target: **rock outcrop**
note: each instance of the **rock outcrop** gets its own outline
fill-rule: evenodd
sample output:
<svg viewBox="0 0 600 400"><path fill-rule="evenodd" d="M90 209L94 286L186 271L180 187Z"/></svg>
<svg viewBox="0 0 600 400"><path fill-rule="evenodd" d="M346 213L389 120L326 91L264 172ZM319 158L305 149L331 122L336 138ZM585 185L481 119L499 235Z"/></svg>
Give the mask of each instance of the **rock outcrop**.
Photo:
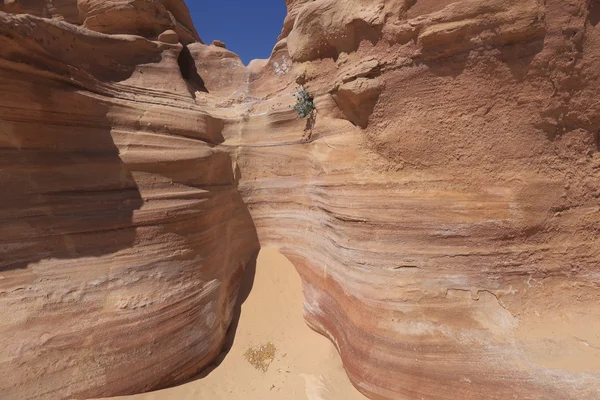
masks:
<svg viewBox="0 0 600 400"><path fill-rule="evenodd" d="M278 246L294 262L303 280L306 318L311 327L329 337L339 349L350 379L361 392L373 399L503 399L593 399L600 396L600 238L600 107L600 4L595 0L449 0L315 1L289 0L284 30L269 60L255 60L246 68L231 51L192 40L189 18L178 15L182 2L130 2L140 7L165 7L178 23L144 20L153 29L117 31L95 28L66 1L50 8L43 2L5 2L0 10L32 15L0 13L0 75L7 95L0 101L3 199L0 239L0 303L7 316L0 325L0 393L14 399L89 397L123 394L174 384L192 375L217 353L231 316L240 275L257 248L255 228L261 245ZM299 121L290 106L298 83L316 96L317 114L309 123ZM115 22L125 2L115 1Z"/></svg>
<svg viewBox="0 0 600 400"><path fill-rule="evenodd" d="M182 43L187 44L193 42L200 41L186 6L183 0L58 0L5 0L0 6L0 12L27 14L83 26L89 30L110 34L133 34L145 36L155 36L168 29L174 29L182 39Z"/></svg>
<svg viewBox="0 0 600 400"><path fill-rule="evenodd" d="M448 399L508 399L592 399L600 396L600 364L598 272L600 257L599 149L598 66L600 50L599 6L597 2L519 1L415 1L390 2L310 2L293 10L298 16L285 41L293 64L287 90L255 107L241 139L238 161L242 174L242 188L262 243L281 246L303 277L306 314L309 324L336 342L353 383L367 396L377 399ZM317 96L317 120L306 143L296 141L305 125L285 117L278 103L290 98L296 80ZM231 140L225 127L226 144Z"/></svg>
<svg viewBox="0 0 600 400"><path fill-rule="evenodd" d="M0 398L8 400L29 399L70 399L135 393L174 384L195 374L219 353L232 317L241 275L258 248L254 226L239 193L230 154L220 146L223 123L196 105L178 64L184 49L175 31L167 31L156 41L141 36L109 35L50 18L0 13L0 80L3 94L0 98L0 181L4 192L0 200L0 306L4 312L0 327Z"/></svg>

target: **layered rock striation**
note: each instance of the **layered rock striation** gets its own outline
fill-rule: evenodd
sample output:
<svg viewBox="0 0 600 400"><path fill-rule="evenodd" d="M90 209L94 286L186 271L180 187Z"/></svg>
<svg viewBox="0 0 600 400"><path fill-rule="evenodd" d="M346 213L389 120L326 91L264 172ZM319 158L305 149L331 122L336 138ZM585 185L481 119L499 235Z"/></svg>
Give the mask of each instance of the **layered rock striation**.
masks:
<svg viewBox="0 0 600 400"><path fill-rule="evenodd" d="M336 2L324 1L288 3L296 22L284 41L293 62L292 77L317 96L317 120L306 142L293 142L305 125L294 121L283 122L275 100L268 99L254 112L269 114L252 118L242 138L239 159L243 190L262 243L278 244L297 267L304 280L306 317L310 325L336 342L352 382L367 396L378 399L448 399L514 399L595 399L600 393L600 366L598 312L599 219L598 184L599 170L598 53L599 35L597 2L477 1Z"/></svg>
<svg viewBox="0 0 600 400"><path fill-rule="evenodd" d="M600 4L596 1L466 0L290 1L283 31L270 59L244 66L236 55L222 46L201 44L179 2L115 2L109 22L86 22L95 2L78 2L77 20L72 4L33 7L29 2L6 2L0 14L0 73L5 95L0 108L3 200L0 300L8 318L0 324L4 344L0 348L0 390L10 398L62 398L125 394L174 384L193 374L218 352L232 313L241 273L259 244L280 247L296 266L303 280L307 323L336 344L353 385L372 399L497 399L592 399L600 396L599 278L600 174L599 110ZM317 113L310 121L298 120L290 106L298 83L316 96ZM121 10L136 7L164 7L169 18L139 16L144 22L115 31Z"/></svg>
<svg viewBox="0 0 600 400"><path fill-rule="evenodd" d="M36 15L0 13L0 180L3 190L0 202L0 306L4 312L0 328L0 399L71 399L137 393L174 384L195 374L219 353L234 311L241 275L258 248L254 226L239 193L230 154L221 147L223 122L207 113L196 104L180 69L188 61L176 29L157 37L91 31L89 20L82 26ZM115 14L114 27L136 30L119 24L120 2L113 2L114 8L102 18ZM184 22L156 24L161 29L183 26ZM108 2L79 2L79 7L95 7ZM139 14L143 29L156 23ZM161 10L160 2L121 2L151 5ZM171 6L185 9L183 2L170 2ZM21 4L4 3L5 10Z"/></svg>

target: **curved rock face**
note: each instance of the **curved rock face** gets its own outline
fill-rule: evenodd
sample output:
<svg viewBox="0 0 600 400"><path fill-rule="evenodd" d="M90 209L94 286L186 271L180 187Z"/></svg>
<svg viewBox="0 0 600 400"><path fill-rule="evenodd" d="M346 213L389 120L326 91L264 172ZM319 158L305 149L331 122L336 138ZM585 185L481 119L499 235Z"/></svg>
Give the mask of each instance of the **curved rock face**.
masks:
<svg viewBox="0 0 600 400"><path fill-rule="evenodd" d="M280 97L255 104L242 136L238 160L243 177L242 186L262 243L281 246L304 278L306 316L309 324L332 339L339 348L349 375L358 389L374 399L551 399L591 399L600 396L599 285L599 144L598 71L600 36L598 3L582 1L432 1L340 2L312 1L300 9L286 41L293 64L288 80L282 79ZM305 124L282 111L291 101L295 80L317 96L317 122L304 133ZM235 137L232 129L225 128L226 144Z"/></svg>
<svg viewBox="0 0 600 400"><path fill-rule="evenodd" d="M183 0L54 0L5 0L0 6L0 12L27 14L64 21L74 24L81 25L90 30L110 34L138 34L144 36L155 36L168 29L173 29L179 34L184 44L200 41L198 34L195 29L187 8Z"/></svg>
<svg viewBox="0 0 600 400"><path fill-rule="evenodd" d="M599 107L600 7L597 1L475 0L290 1L282 37L269 60L255 60L246 68L234 54L220 46L174 44L172 31L155 41L160 29L173 29L184 44L189 42L173 25L135 36L99 33L52 19L0 13L0 71L4 92L15 95L1 100L2 184L9 189L2 198L0 301L8 318L0 324L0 335L7 338L0 348L0 392L11 398L62 398L125 394L180 382L203 366L217 353L230 318L242 270L256 249L255 227L262 245L278 245L295 264L303 280L307 323L336 343L351 380L362 393L375 399L486 399L592 399L600 397L600 269L600 196ZM317 114L309 121L299 121L290 107L298 83L316 96Z"/></svg>
<svg viewBox="0 0 600 400"><path fill-rule="evenodd" d="M0 399L71 399L135 393L171 385L196 373L219 353L231 319L242 273L258 248L252 221L240 197L230 155L215 145L222 141L222 123L195 104L177 63L184 46L149 40L139 36L105 35L62 22L25 15L0 14L0 79L3 95L0 99L0 182L4 189L0 204L0 306L4 312L0 328Z"/></svg>

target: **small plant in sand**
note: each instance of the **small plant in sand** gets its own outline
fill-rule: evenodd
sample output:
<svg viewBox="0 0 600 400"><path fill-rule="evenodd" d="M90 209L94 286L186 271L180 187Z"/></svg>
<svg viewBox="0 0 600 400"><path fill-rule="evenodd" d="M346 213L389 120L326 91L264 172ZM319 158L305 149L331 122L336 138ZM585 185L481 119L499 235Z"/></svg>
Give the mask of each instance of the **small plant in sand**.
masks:
<svg viewBox="0 0 600 400"><path fill-rule="evenodd" d="M314 99L313 95L309 93L306 89L302 89L294 94L296 100L296 104L292 107L298 114L299 118L305 118L311 115L316 108L314 103Z"/></svg>
<svg viewBox="0 0 600 400"><path fill-rule="evenodd" d="M270 341L267 344L247 349L244 355L247 361L255 368L265 373L275 358L276 348Z"/></svg>

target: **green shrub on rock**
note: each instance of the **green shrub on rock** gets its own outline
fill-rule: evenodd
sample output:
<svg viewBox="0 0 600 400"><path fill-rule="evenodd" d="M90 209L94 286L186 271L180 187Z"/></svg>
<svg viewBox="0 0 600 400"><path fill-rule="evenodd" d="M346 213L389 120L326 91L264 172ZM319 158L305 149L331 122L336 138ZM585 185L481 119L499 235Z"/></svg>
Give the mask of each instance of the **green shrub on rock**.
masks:
<svg viewBox="0 0 600 400"><path fill-rule="evenodd" d="M316 108L314 102L314 98L307 90L303 89L293 95L296 97L296 104L292 107L298 114L300 118L305 118L312 114L312 113Z"/></svg>

